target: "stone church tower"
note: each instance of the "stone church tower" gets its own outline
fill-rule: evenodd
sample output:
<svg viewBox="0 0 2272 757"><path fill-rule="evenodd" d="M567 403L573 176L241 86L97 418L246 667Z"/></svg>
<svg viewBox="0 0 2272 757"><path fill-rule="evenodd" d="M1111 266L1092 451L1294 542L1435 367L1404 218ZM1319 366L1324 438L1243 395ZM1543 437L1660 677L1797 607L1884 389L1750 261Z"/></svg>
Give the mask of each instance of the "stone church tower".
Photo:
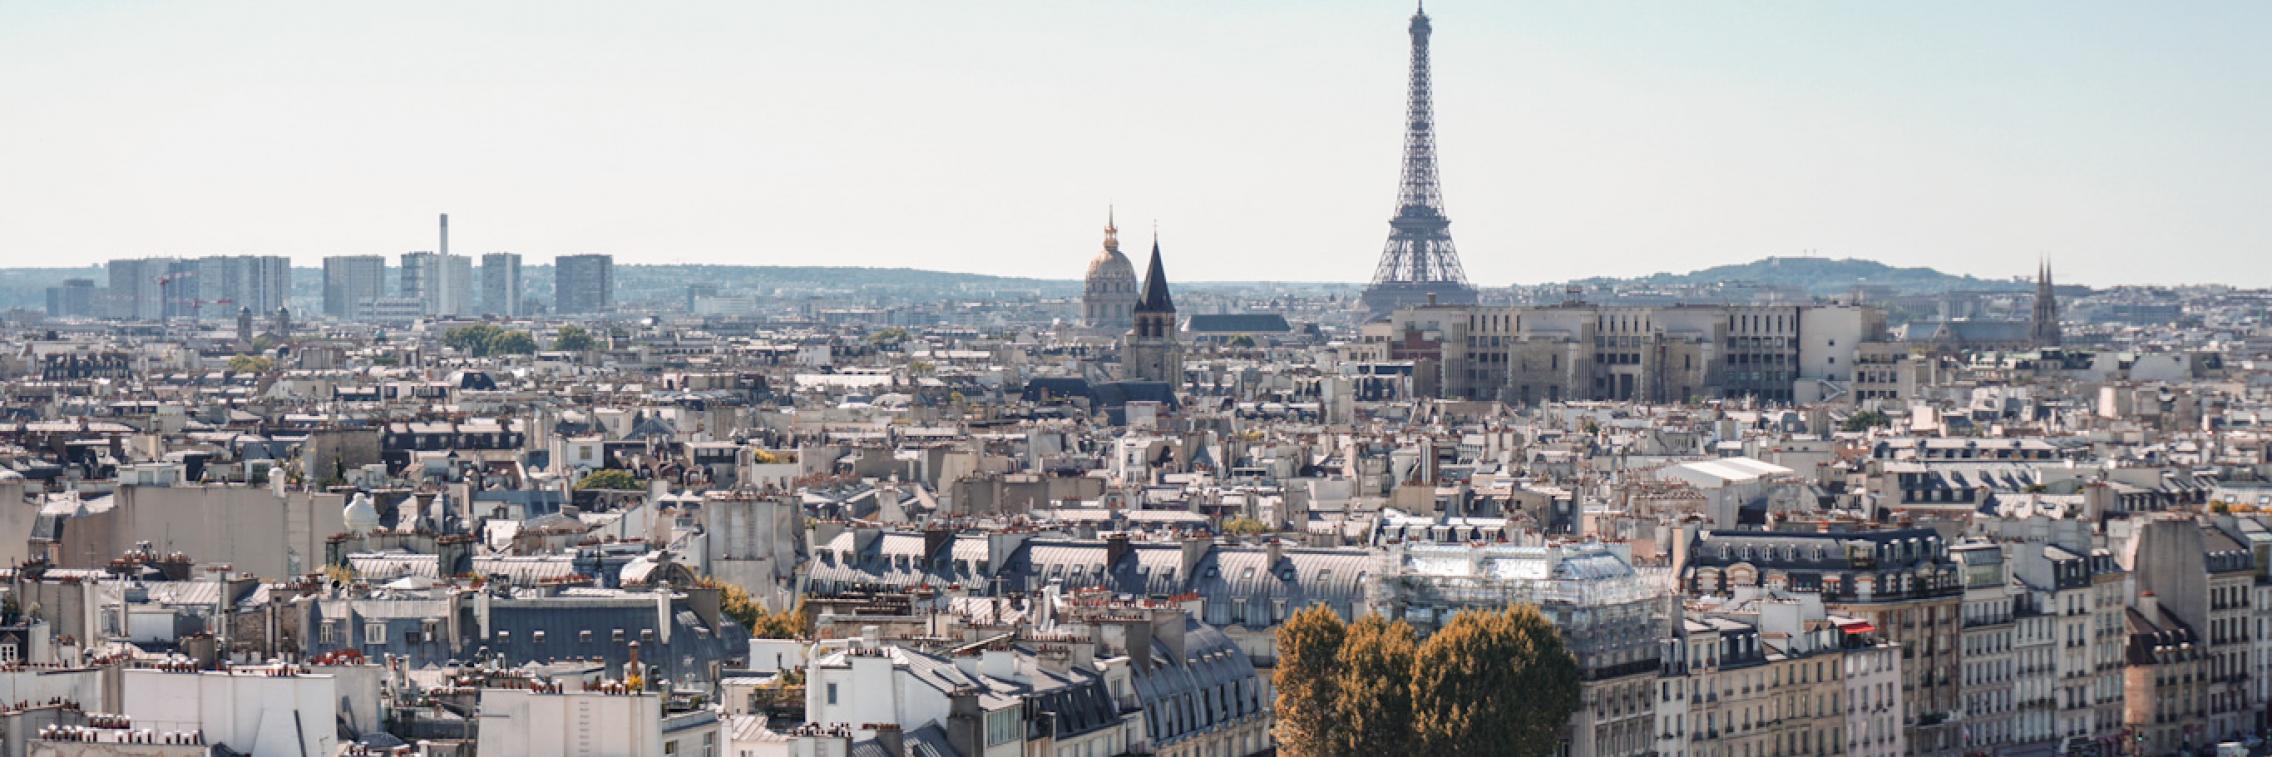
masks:
<svg viewBox="0 0 2272 757"><path fill-rule="evenodd" d="M1183 352L1179 341L1176 313L1165 277L1159 246L1155 238L1148 268L1132 318L1132 326L1123 339L1122 359L1124 381L1159 381L1180 385L1183 378Z"/></svg>

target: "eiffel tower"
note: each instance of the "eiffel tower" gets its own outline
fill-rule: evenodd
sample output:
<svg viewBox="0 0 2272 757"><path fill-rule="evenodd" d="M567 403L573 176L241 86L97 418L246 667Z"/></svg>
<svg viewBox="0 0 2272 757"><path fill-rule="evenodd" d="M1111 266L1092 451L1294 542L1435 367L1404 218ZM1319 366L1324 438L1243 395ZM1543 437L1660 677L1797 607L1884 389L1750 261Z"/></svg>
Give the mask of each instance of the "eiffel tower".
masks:
<svg viewBox="0 0 2272 757"><path fill-rule="evenodd" d="M1449 221L1442 206L1436 159L1429 56L1430 20L1421 7L1410 19L1411 46L1407 125L1398 212L1390 221L1392 229L1371 282L1361 297L1371 317L1380 317L1399 307L1430 304L1472 304L1478 301L1476 292L1467 280L1448 231Z"/></svg>

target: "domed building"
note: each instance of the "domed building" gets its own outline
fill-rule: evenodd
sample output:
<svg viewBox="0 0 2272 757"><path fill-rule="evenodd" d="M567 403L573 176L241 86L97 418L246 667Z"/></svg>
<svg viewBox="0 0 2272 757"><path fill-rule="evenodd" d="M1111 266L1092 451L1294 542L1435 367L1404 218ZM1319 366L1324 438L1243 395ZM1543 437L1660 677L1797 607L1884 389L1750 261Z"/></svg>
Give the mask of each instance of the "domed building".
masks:
<svg viewBox="0 0 2272 757"><path fill-rule="evenodd" d="M1128 258L1120 251L1116 227L1109 212L1102 250L1090 261L1085 277L1083 326L1111 334L1118 334L1132 328L1134 310L1139 298L1139 281Z"/></svg>

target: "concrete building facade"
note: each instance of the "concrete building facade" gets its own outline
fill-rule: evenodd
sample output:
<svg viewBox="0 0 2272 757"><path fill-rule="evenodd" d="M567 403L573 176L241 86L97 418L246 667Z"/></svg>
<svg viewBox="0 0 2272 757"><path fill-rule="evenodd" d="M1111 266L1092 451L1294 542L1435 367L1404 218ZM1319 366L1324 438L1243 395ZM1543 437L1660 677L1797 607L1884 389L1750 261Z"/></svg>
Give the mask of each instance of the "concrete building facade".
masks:
<svg viewBox="0 0 2272 757"><path fill-rule="evenodd" d="M604 313L612 309L614 283L612 255L603 254L564 255L555 260L554 312L564 314Z"/></svg>
<svg viewBox="0 0 2272 757"><path fill-rule="evenodd" d="M386 262L383 256L372 255L326 257L324 264L323 313L330 317L345 320L356 320L364 317L372 302L386 296L385 276Z"/></svg>
<svg viewBox="0 0 2272 757"><path fill-rule="evenodd" d="M1880 310L1849 306L1603 306L1574 303L1554 306L1443 306L1400 309L1364 335L1381 359L1401 359L1392 345L1428 345L1419 356L1440 379L1440 396L1532 404L1573 400L1688 401L1725 397L1750 397L1780 403L1852 399L1857 356L1867 343L1884 340L1885 318Z"/></svg>
<svg viewBox="0 0 2272 757"><path fill-rule="evenodd" d="M526 313L523 303L522 258L518 253L492 252L482 256L479 312L485 315L518 316Z"/></svg>

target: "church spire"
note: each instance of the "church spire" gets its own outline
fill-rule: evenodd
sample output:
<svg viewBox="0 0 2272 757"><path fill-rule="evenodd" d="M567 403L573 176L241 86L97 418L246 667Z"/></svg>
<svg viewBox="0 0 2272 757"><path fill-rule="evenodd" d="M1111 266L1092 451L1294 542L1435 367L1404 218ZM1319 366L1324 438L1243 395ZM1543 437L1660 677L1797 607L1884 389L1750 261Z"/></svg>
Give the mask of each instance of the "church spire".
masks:
<svg viewBox="0 0 2272 757"><path fill-rule="evenodd" d="M1181 346L1178 340L1177 318L1164 270L1156 228L1146 274L1133 310L1133 322L1122 343L1123 380L1180 383L1183 379Z"/></svg>
<svg viewBox="0 0 2272 757"><path fill-rule="evenodd" d="M1173 313L1175 310L1165 276L1156 230L1148 266L1136 309L1137 313Z"/></svg>
<svg viewBox="0 0 2272 757"><path fill-rule="evenodd" d="M2060 346L2063 336L2059 321L2059 312L2052 269L2046 257L2039 261L2039 270L2032 316L2032 339L2038 347Z"/></svg>

